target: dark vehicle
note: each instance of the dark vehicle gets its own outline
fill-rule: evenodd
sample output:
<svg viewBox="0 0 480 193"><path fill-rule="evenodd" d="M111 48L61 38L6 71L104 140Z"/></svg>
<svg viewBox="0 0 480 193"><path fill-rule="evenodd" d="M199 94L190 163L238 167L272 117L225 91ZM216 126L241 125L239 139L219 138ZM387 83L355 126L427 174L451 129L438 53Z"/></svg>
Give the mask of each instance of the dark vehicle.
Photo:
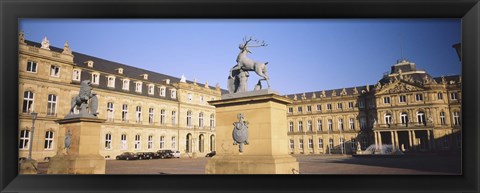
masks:
<svg viewBox="0 0 480 193"><path fill-rule="evenodd" d="M213 152L207 153L205 157L212 157L216 155L216 151L211 151Z"/></svg>
<svg viewBox="0 0 480 193"><path fill-rule="evenodd" d="M170 150L159 150L158 149L157 154L159 154L159 158L163 159L166 158L170 158L174 157L174 152Z"/></svg>
<svg viewBox="0 0 480 193"><path fill-rule="evenodd" d="M129 152L125 152L117 156L116 157L117 160L134 160L138 159L138 157L135 153Z"/></svg>
<svg viewBox="0 0 480 193"><path fill-rule="evenodd" d="M146 159L152 159L156 157L154 152L139 152L135 154L137 155L139 160Z"/></svg>

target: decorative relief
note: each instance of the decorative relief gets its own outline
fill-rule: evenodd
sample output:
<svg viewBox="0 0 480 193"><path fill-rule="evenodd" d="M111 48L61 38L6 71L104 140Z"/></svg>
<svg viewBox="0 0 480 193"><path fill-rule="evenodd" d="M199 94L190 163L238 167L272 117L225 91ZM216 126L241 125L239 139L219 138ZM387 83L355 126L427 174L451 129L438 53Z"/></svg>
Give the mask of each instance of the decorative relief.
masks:
<svg viewBox="0 0 480 193"><path fill-rule="evenodd" d="M340 94L342 96L348 95L347 94L346 90L344 87Z"/></svg>
<svg viewBox="0 0 480 193"><path fill-rule="evenodd" d="M235 145L239 144L239 152L243 152L243 149L244 145L248 145L248 122L244 120L244 116L243 113L239 113L238 112L237 117L239 121L233 123L234 127L232 135L233 137L234 142L233 145Z"/></svg>

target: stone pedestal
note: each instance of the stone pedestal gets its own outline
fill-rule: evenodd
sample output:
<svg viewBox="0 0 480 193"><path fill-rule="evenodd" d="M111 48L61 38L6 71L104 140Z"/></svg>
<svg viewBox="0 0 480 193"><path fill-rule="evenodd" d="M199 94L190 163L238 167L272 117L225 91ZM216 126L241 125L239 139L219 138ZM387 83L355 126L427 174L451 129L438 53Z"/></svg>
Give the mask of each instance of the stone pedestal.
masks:
<svg viewBox="0 0 480 193"><path fill-rule="evenodd" d="M37 161L36 161L32 159L25 159L20 162L20 167L19 174L37 174L38 172L38 165Z"/></svg>
<svg viewBox="0 0 480 193"><path fill-rule="evenodd" d="M105 174L105 159L99 154L100 142L100 135L101 123L105 122L105 120L96 118L76 117L72 118L64 119L57 121L60 124L59 143L57 143L57 155L50 159L47 174ZM69 149L65 149L65 144L64 142L65 136L68 130L70 130L71 136L71 143Z"/></svg>
<svg viewBox="0 0 480 193"><path fill-rule="evenodd" d="M254 91L241 93L236 97L233 95L222 96L222 100L212 101L208 102L216 107L216 155L208 160L206 167L206 174L291 174L298 173L299 169L299 165L295 158L288 154L288 148L287 125L286 113L287 109L286 104L292 103L290 99L281 96L269 90ZM234 128L233 123L238 121L237 114L243 112L245 121L248 121L248 140L249 144L244 146L243 152L239 152L239 145L234 145L232 134Z"/></svg>

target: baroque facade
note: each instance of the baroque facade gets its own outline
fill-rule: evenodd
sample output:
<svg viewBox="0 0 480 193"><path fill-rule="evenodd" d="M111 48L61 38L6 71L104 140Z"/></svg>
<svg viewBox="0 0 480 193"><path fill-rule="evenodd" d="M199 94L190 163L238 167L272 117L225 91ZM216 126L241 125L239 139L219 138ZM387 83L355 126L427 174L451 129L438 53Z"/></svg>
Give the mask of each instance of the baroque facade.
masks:
<svg viewBox="0 0 480 193"><path fill-rule="evenodd" d="M288 95L294 102L288 108L287 120L289 125L287 131L290 138L289 150L293 154L349 154L356 153L359 147L363 151L373 144L377 147L390 145L403 152L427 152L450 151L458 152L461 147L461 76L432 77L424 70L417 69L416 64L404 59L399 61L391 67L391 71L383 76L376 85L368 85L364 86Z"/></svg>
<svg viewBox="0 0 480 193"><path fill-rule="evenodd" d="M66 42L63 49L49 46L49 42L46 38L40 43L25 40L22 32L19 37L19 157L28 157L29 146L32 145L32 159L41 160L54 156L59 150L56 143L63 143L63 139L59 139L56 135L60 126L55 121L61 119L69 113L72 97L78 94L81 80L90 80L94 91L97 95L99 103L98 117L107 121L101 126L100 154L107 159L112 159L123 152L143 152L156 151L162 149L179 150L183 156L204 155L215 149L215 109L206 101L219 99L223 90L218 87L211 87L208 83L202 84L174 77L129 66L72 51ZM34 111L38 113L33 134L33 145L31 135L32 121L31 114Z"/></svg>

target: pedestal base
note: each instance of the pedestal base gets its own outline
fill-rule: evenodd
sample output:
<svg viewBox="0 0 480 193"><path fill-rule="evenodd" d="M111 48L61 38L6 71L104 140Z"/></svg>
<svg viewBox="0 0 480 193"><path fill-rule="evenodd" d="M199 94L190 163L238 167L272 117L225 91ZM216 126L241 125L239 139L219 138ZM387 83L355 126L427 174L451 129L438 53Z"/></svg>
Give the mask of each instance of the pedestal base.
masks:
<svg viewBox="0 0 480 193"><path fill-rule="evenodd" d="M98 155L56 155L50 159L48 169L48 174L105 174L105 169L106 161L102 156Z"/></svg>
<svg viewBox="0 0 480 193"><path fill-rule="evenodd" d="M208 174L299 174L299 164L294 157L289 155L281 156L267 156L252 155L248 156L216 156L208 160L205 173Z"/></svg>
<svg viewBox="0 0 480 193"><path fill-rule="evenodd" d="M37 174L38 172L38 164L35 160L31 159L28 159L21 161L20 165L20 169L19 174Z"/></svg>

